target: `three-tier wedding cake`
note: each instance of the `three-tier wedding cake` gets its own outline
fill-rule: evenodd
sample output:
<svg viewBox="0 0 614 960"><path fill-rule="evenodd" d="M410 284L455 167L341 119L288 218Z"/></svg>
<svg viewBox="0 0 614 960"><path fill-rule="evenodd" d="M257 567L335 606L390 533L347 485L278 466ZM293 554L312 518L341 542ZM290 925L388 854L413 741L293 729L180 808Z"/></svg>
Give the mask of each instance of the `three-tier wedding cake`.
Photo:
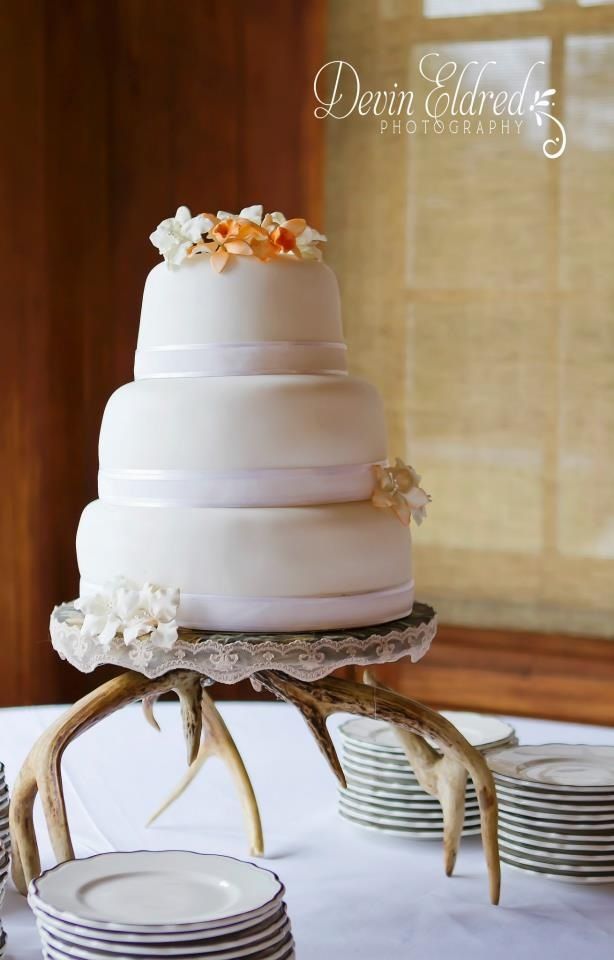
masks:
<svg viewBox="0 0 614 960"><path fill-rule="evenodd" d="M146 605L158 622L222 631L302 631L370 625L406 616L411 610L414 596L409 527L411 516L420 522L428 499L413 469L398 461L388 465L383 406L375 388L348 373L336 275L321 261L322 236L299 219L288 220L279 213L264 216L260 207L195 217L183 206L150 237L166 259L150 272L145 285L133 381L117 390L107 404L100 433L99 498L84 509L77 536L82 611L94 622L98 597L116 605L116 628L136 604Z"/></svg>

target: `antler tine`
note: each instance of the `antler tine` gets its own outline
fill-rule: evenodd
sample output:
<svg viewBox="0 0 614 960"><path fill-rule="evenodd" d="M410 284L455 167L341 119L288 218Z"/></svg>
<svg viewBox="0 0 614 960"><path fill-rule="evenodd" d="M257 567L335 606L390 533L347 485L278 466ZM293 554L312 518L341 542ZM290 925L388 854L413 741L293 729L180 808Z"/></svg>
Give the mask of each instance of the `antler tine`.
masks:
<svg viewBox="0 0 614 960"><path fill-rule="evenodd" d="M464 822L467 772L463 764L450 756L443 756L421 737L400 726L395 726L395 731L419 783L426 792L440 801L444 823L444 864L446 875L451 877L455 865ZM364 670L363 681L370 686L393 692L391 688L379 682L370 670Z"/></svg>
<svg viewBox="0 0 614 960"><path fill-rule="evenodd" d="M201 675L191 672L181 674L173 687L180 701L184 738L186 744L188 765L193 764L197 758L202 734L202 707L201 703L202 691Z"/></svg>
<svg viewBox="0 0 614 960"><path fill-rule="evenodd" d="M313 685L291 680L285 676L272 671L264 671L257 674L258 681L267 689L280 698L290 702L299 710L315 738L318 746L328 762L334 774L343 788L347 786L345 775L326 725L327 717L339 710L334 704L323 701L314 695L312 691Z"/></svg>
<svg viewBox="0 0 614 960"><path fill-rule="evenodd" d="M154 706L158 699L158 695L153 695L149 696L145 696L142 701L142 707L144 716L149 725L153 727L158 732L160 732L160 727L154 712Z"/></svg>
<svg viewBox="0 0 614 960"><path fill-rule="evenodd" d="M212 698L202 688L202 719L204 734L196 757L172 792L150 818L146 825L149 826L185 792L209 758L217 755L228 767L236 783L241 800L250 841L250 853L255 856L262 856L264 851L263 832L256 797L248 774L240 754L228 729Z"/></svg>

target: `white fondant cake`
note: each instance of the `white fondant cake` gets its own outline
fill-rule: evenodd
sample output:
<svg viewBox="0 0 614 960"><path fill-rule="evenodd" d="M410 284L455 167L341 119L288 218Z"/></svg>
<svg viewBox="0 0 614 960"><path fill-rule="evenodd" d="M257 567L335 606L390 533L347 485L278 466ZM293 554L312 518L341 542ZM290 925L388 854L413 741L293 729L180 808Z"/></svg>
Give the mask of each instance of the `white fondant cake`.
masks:
<svg viewBox="0 0 614 960"><path fill-rule="evenodd" d="M400 463L387 467L386 431L381 401L374 387L347 374L337 283L332 271L316 257L322 237L302 222L273 214L268 221L257 207L232 215L191 217L183 207L151 236L168 260L152 269L145 286L133 382L117 390L106 407L100 435L99 499L84 510L76 537L82 596L96 594L115 579L179 589L178 624L211 630L285 631L351 627L392 620L410 613L413 601L409 521L412 514L420 523L427 499L413 470Z"/></svg>

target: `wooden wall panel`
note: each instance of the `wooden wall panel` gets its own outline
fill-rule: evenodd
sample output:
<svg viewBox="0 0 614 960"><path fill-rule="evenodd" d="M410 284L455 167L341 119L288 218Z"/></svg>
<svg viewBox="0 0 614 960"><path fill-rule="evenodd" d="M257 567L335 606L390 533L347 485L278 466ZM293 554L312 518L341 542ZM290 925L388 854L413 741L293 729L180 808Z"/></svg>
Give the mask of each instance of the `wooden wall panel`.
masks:
<svg viewBox="0 0 614 960"><path fill-rule="evenodd" d="M609 640L584 637L546 635L538 633L475 629L442 625L427 656L415 665L405 661L378 667L375 672L380 679L404 694L439 708L463 709L557 719L614 726L614 644Z"/></svg>
<svg viewBox="0 0 614 960"><path fill-rule="evenodd" d="M303 107L310 94L315 62L323 57L323 1L263 0L243 4L209 0L181 4L165 0L23 0L18 4L0 4L0 210L5 227L0 233L0 278L3 292L0 442L0 579L5 617L0 645L0 705L69 700L102 678L81 676L55 657L48 642L48 617L54 603L76 596L78 577L73 545L80 510L96 495L97 443L101 415L110 392L131 378L141 293L146 273L159 259L146 237L157 222L183 202L195 208L231 208L258 201L321 221L322 126Z"/></svg>

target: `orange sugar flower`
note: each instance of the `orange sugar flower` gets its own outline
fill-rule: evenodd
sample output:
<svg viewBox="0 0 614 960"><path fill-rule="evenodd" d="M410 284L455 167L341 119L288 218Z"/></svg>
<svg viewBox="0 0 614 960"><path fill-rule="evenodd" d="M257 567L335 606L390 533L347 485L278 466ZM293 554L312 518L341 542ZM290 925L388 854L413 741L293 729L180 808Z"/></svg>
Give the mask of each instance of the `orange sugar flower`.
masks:
<svg viewBox="0 0 614 960"><path fill-rule="evenodd" d="M268 232L269 238L277 253L292 254L300 258L301 254L297 241L298 237L302 234L306 227L306 221L301 218L293 218L287 221L280 213L266 214L261 226Z"/></svg>
<svg viewBox="0 0 614 960"><path fill-rule="evenodd" d="M217 222L208 236L218 245L211 255L211 266L216 272L220 273L226 265L230 255L251 256L254 252L252 245L256 242L266 240L268 235L257 224L245 219L230 219Z"/></svg>

